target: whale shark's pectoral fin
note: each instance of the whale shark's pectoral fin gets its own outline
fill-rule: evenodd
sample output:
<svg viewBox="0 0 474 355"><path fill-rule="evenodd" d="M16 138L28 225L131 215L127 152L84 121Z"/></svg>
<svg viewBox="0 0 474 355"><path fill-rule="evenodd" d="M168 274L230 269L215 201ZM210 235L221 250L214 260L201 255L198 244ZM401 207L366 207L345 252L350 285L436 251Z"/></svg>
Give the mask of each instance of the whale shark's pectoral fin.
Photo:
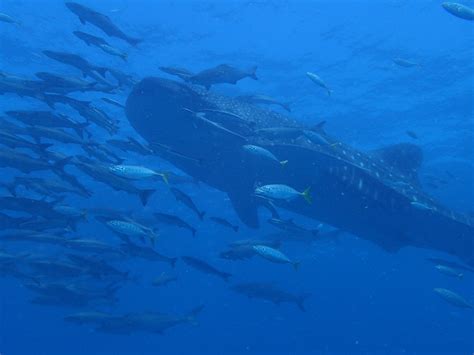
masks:
<svg viewBox="0 0 474 355"><path fill-rule="evenodd" d="M227 192L230 200L237 214L243 223L250 227L255 228L259 228L259 223L256 198L252 191L244 191L241 189L236 189Z"/></svg>

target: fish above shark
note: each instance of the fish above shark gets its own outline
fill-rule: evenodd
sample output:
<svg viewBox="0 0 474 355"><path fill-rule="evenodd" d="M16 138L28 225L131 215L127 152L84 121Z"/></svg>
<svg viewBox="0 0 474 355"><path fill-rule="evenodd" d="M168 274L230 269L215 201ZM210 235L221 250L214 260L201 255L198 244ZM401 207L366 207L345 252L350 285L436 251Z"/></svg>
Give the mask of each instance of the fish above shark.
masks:
<svg viewBox="0 0 474 355"><path fill-rule="evenodd" d="M138 133L152 146L165 146L169 149L156 150L157 154L196 179L226 193L240 219L250 227L259 228L258 208L260 203L255 194L255 187L271 184L285 184L301 192L310 187L314 202L310 204L301 199L271 201L274 205L314 219L373 242L391 253L408 246L441 251L458 257L468 264L474 265L474 224L471 217L456 213L438 203L422 190L418 181L417 172L423 160L421 148L405 143L387 147L371 152L362 152L326 134L322 126L311 127L289 117L233 98L213 93L199 87L161 78L149 77L136 84L128 98L125 109L128 120ZM253 128L239 139L229 139L229 130L224 123L200 125L196 124L195 113L205 110L215 110L229 112L252 124ZM284 169L278 166L259 171L242 159L242 146L247 144L256 145L289 162ZM261 134L273 128L285 128L284 134ZM315 141L308 132L318 133Z"/></svg>

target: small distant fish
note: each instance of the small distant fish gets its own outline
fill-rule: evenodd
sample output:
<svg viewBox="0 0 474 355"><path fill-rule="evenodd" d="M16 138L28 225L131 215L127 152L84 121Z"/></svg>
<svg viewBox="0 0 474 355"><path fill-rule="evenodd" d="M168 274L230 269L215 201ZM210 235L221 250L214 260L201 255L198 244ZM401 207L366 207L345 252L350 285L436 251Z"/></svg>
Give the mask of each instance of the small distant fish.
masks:
<svg viewBox="0 0 474 355"><path fill-rule="evenodd" d="M445 2L440 5L446 10L446 11L459 18L467 20L472 21L474 20L474 9L471 8L461 4L452 2Z"/></svg>
<svg viewBox="0 0 474 355"><path fill-rule="evenodd" d="M97 47L103 50L104 52L114 56L120 57L122 60L127 61L128 59L128 54L108 44L102 44Z"/></svg>
<svg viewBox="0 0 474 355"><path fill-rule="evenodd" d="M474 273L474 268L460 264L456 262L451 261L440 258L436 258L430 257L431 258L427 258L427 260L436 265L441 265L456 269L467 271Z"/></svg>
<svg viewBox="0 0 474 355"><path fill-rule="evenodd" d="M294 270L298 270L300 263L300 262L295 261L291 261L287 256L280 251L276 249L263 245L255 245L251 248L253 248L257 254L266 259L272 262L276 263L287 264L291 264L296 269Z"/></svg>
<svg viewBox="0 0 474 355"><path fill-rule="evenodd" d="M433 209L434 208L426 204L420 202L414 201L413 200L410 204L417 209L422 210L428 211L432 211Z"/></svg>
<svg viewBox="0 0 474 355"><path fill-rule="evenodd" d="M126 108L124 107L126 106L121 103L115 100L105 97L101 99L103 100L103 101L110 104L121 108Z"/></svg>
<svg viewBox="0 0 474 355"><path fill-rule="evenodd" d="M279 248L281 244L279 241L269 240L268 240L247 239L243 240L240 240L232 242L229 245L232 247L247 246L254 247L252 246L262 245L270 247L275 249Z"/></svg>
<svg viewBox="0 0 474 355"><path fill-rule="evenodd" d="M177 67L159 67L160 70L168 74L176 76L186 81L188 81L190 77L196 75L192 72L186 69Z"/></svg>
<svg viewBox="0 0 474 355"><path fill-rule="evenodd" d="M312 143L321 145L326 146L332 145L331 144L321 133L309 130L304 130L303 133L305 137L309 139Z"/></svg>
<svg viewBox="0 0 474 355"><path fill-rule="evenodd" d="M393 58L392 60L395 64L399 66L408 68L413 67L420 66L420 64L402 58L396 57L398 58Z"/></svg>
<svg viewBox="0 0 474 355"><path fill-rule="evenodd" d="M417 134L415 132L408 130L407 129L406 133L408 136L414 139L418 139L419 138Z"/></svg>
<svg viewBox="0 0 474 355"><path fill-rule="evenodd" d="M462 308L474 308L468 301L458 294L454 292L447 289L441 288L435 288L434 291L436 293L446 301L451 304L457 307Z"/></svg>
<svg viewBox="0 0 474 355"><path fill-rule="evenodd" d="M210 217L210 220L225 227L232 229L236 232L240 231L239 230L239 226L231 224L230 222L223 218L219 217Z"/></svg>
<svg viewBox="0 0 474 355"><path fill-rule="evenodd" d="M257 158L275 163L282 165L280 166L285 166L288 162L288 160L281 160L281 161L272 153L268 150L264 148L254 145L244 145L243 148L244 152L246 152L252 156Z"/></svg>
<svg viewBox="0 0 474 355"><path fill-rule="evenodd" d="M121 249L123 253L129 256L146 260L154 262L163 262L168 263L173 269L178 258L165 256L157 252L153 249L148 247L143 247L135 244L130 241L126 241L125 243L121 245Z"/></svg>
<svg viewBox="0 0 474 355"><path fill-rule="evenodd" d="M200 220L203 220L205 213L204 211L201 212L196 206L191 198L186 194L182 191L176 188L172 187L170 190L174 196L175 196L176 200L181 202L190 209L197 215Z"/></svg>
<svg viewBox="0 0 474 355"><path fill-rule="evenodd" d="M145 146L132 137L128 137L127 140L122 140L112 139L107 141L107 144L109 144L123 151L128 151L143 155L149 155L153 153L153 151L149 148Z"/></svg>
<svg viewBox="0 0 474 355"><path fill-rule="evenodd" d="M120 177L133 180L138 180L156 177L158 176L162 178L165 183L169 183L165 173L160 173L148 168L140 166L126 165L113 165L109 166L109 170L114 174Z"/></svg>
<svg viewBox="0 0 474 355"><path fill-rule="evenodd" d="M306 74L309 78L312 81L319 86L327 90L328 95L330 96L332 92L326 84L318 75L311 72L307 72Z"/></svg>
<svg viewBox="0 0 474 355"><path fill-rule="evenodd" d="M312 204L312 199L309 186L305 191L301 192L298 191L289 186L280 184L269 184L271 185L266 185L259 187L254 190L256 195L271 199L290 201L295 199L299 197L303 197L307 203Z"/></svg>
<svg viewBox="0 0 474 355"><path fill-rule="evenodd" d="M203 272L204 273L217 276L225 280L226 282L232 275L229 273L223 272L217 269L206 262L200 259L194 257L188 256L182 256L181 258L185 263L199 271Z"/></svg>
<svg viewBox="0 0 474 355"><path fill-rule="evenodd" d="M232 287L232 290L236 292L244 295L250 298L257 298L272 302L278 305L281 303L292 303L296 304L301 311L305 312L304 301L311 295L307 294L295 295L284 290L277 288L274 284L270 283L241 283L243 284L238 284Z"/></svg>
<svg viewBox="0 0 474 355"><path fill-rule="evenodd" d="M460 279L464 278L463 277L463 274L452 268L447 266L441 265L436 265L435 268L440 272L446 275L456 277Z"/></svg>
<svg viewBox="0 0 474 355"><path fill-rule="evenodd" d="M21 24L21 23L10 16L4 13L0 13L0 21L2 22L14 24L20 26Z"/></svg>
<svg viewBox="0 0 474 355"><path fill-rule="evenodd" d="M196 228L193 227L178 217L170 214L160 213L155 213L153 214L157 221L163 223L181 228L187 229L192 232L193 237L195 237L197 232Z"/></svg>
<svg viewBox="0 0 474 355"><path fill-rule="evenodd" d="M247 70L243 70L226 64L222 64L217 66L200 72L190 77L189 80L192 83L204 86L207 90L213 85L223 83L236 84L240 80L244 78L249 77L255 80L258 80L256 73L257 67L255 66Z"/></svg>
<svg viewBox="0 0 474 355"><path fill-rule="evenodd" d="M245 102L256 104L277 105L289 112L291 112L290 105L290 103L285 103L281 102L276 99L266 95L258 94L254 94L256 95L248 95L238 96L237 99L238 99Z"/></svg>
<svg viewBox="0 0 474 355"><path fill-rule="evenodd" d="M174 282L178 279L177 276L173 275L170 275L164 272L160 275L160 276L154 279L152 283L153 286L158 287L165 286L172 282Z"/></svg>

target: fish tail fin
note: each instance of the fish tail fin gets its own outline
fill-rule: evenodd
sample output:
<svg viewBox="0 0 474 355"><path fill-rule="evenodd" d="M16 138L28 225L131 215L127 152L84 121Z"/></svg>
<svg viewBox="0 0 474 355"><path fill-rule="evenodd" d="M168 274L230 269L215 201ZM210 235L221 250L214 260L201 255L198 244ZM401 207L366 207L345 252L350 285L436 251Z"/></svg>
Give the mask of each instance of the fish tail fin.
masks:
<svg viewBox="0 0 474 355"><path fill-rule="evenodd" d="M249 77L250 77L255 80L258 80L258 78L256 74L257 69L258 67L256 66L252 66L254 67L250 68L249 73Z"/></svg>
<svg viewBox="0 0 474 355"><path fill-rule="evenodd" d="M136 47L139 43L143 41L143 39L135 38L128 37L126 41L131 45L134 47Z"/></svg>
<svg viewBox="0 0 474 355"><path fill-rule="evenodd" d="M312 197L310 192L311 188L312 187L308 187L307 190L306 188L302 194L303 198L306 200L308 204L312 204Z"/></svg>
<svg viewBox="0 0 474 355"><path fill-rule="evenodd" d="M179 258L175 257L170 259L170 264L172 268L175 268L176 264L176 263L178 259Z"/></svg>
<svg viewBox="0 0 474 355"><path fill-rule="evenodd" d="M286 111L291 112L291 106L290 108L291 102L285 102L287 103L282 103L282 106Z"/></svg>
<svg viewBox="0 0 474 355"><path fill-rule="evenodd" d="M328 96L331 96L333 92L333 90L328 89L327 88Z"/></svg>
<svg viewBox="0 0 474 355"><path fill-rule="evenodd" d="M52 146L53 146L53 144L45 143L39 143L38 146L40 153L42 152L43 153L49 148Z"/></svg>
<svg viewBox="0 0 474 355"><path fill-rule="evenodd" d="M64 167L71 161L73 157L66 157L66 158L56 161L53 165L53 169L58 172L63 173L64 171Z"/></svg>
<svg viewBox="0 0 474 355"><path fill-rule="evenodd" d="M196 237L197 230L195 228L191 228L192 233L193 237Z"/></svg>
<svg viewBox="0 0 474 355"><path fill-rule="evenodd" d="M306 299L311 295L306 293L299 296L297 300L297 304L298 306L301 311L306 312L306 309L304 303L306 300Z"/></svg>
<svg viewBox="0 0 474 355"><path fill-rule="evenodd" d="M84 129L89 126L90 122L89 121L85 121L87 122L81 123L73 127L73 129L79 137L84 138Z"/></svg>
<svg viewBox="0 0 474 355"><path fill-rule="evenodd" d="M196 316L204 309L204 305L201 305L193 309L189 312L185 316L188 321L194 325L197 325Z"/></svg>
<svg viewBox="0 0 474 355"><path fill-rule="evenodd" d="M239 230L239 226L232 226L232 229L236 232L240 231Z"/></svg>
<svg viewBox="0 0 474 355"><path fill-rule="evenodd" d="M122 53L124 54L120 55L120 58L126 62L128 62L128 53Z"/></svg>
<svg viewBox="0 0 474 355"><path fill-rule="evenodd" d="M110 69L103 67L97 67L96 70L104 79L106 75L106 72Z"/></svg>
<svg viewBox="0 0 474 355"><path fill-rule="evenodd" d="M229 273L222 273L222 277L224 278L225 282L228 282L230 277L233 275Z"/></svg>
<svg viewBox="0 0 474 355"><path fill-rule="evenodd" d="M15 180L10 183L6 183L2 184L2 188L3 186L11 195L15 197L17 196L16 189L16 182Z"/></svg>
<svg viewBox="0 0 474 355"><path fill-rule="evenodd" d="M203 212L198 212L199 219L202 221L203 220L206 213L205 211L201 211Z"/></svg>
<svg viewBox="0 0 474 355"><path fill-rule="evenodd" d="M140 190L139 195L141 202L143 206L146 206L150 197L155 191L156 190L150 189L146 189L144 190Z"/></svg>
<svg viewBox="0 0 474 355"><path fill-rule="evenodd" d="M166 185L169 185L169 174L165 172L166 173L161 173L159 174L164 182L165 182Z"/></svg>
<svg viewBox="0 0 474 355"><path fill-rule="evenodd" d="M285 167L288 162L288 160L283 160L279 162L283 168L284 167Z"/></svg>
<svg viewBox="0 0 474 355"><path fill-rule="evenodd" d="M297 271L298 271L300 267L300 261L295 261L297 262L293 262L292 264L296 272Z"/></svg>

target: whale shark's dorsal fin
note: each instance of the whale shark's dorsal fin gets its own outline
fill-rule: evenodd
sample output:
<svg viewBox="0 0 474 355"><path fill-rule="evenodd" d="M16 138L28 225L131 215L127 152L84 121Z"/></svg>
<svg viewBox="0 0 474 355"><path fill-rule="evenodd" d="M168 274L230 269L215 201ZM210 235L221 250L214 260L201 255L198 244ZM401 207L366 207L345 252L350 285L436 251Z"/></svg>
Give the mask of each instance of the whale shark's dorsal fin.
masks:
<svg viewBox="0 0 474 355"><path fill-rule="evenodd" d="M408 143L401 143L379 149L372 152L372 155L383 160L384 163L389 165L396 169L414 182L419 184L417 172L423 161L423 153L421 148L416 145Z"/></svg>

